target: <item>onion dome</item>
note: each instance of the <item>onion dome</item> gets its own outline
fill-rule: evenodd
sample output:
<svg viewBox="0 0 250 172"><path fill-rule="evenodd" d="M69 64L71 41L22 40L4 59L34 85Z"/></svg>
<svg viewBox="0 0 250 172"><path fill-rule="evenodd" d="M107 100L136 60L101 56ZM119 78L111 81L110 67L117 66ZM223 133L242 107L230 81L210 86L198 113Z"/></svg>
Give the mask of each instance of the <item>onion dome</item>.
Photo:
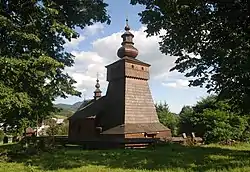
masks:
<svg viewBox="0 0 250 172"><path fill-rule="evenodd" d="M97 78L95 88L96 88L94 92L94 98L97 99L101 97L102 90L101 92L100 87L98 76Z"/></svg>
<svg viewBox="0 0 250 172"><path fill-rule="evenodd" d="M130 28L128 24L128 19L126 19L125 34L124 32L122 36L121 37L123 38L122 47L119 48L117 52L118 57L123 58L123 57L127 57L136 58L138 54L138 50L132 45L134 45L133 40L134 35L130 32Z"/></svg>

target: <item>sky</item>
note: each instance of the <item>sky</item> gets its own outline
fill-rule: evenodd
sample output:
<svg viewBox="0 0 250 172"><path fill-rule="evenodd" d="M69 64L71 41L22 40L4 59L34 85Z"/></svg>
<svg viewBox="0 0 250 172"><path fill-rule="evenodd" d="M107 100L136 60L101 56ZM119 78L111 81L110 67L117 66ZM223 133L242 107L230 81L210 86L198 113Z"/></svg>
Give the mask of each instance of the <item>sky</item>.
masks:
<svg viewBox="0 0 250 172"><path fill-rule="evenodd" d="M96 78L98 72L102 93L105 96L108 83L106 80L106 70L105 66L119 59L116 54L122 42L121 36L124 31L125 21L128 18L131 31L134 35L134 45L139 51L138 59L147 63L151 64L150 71L150 77L149 84L153 99L155 103L163 102L165 101L169 106L171 112L179 113L183 105L194 105L199 100L207 94L205 89L197 87L188 87L188 78L184 77L184 74L176 72L170 72L169 69L172 68L177 57L162 54L159 50L159 43L161 39L157 36L146 37L145 31L146 27L140 23L140 18L137 14L144 9L144 6L137 5L133 6L129 4L129 0L105 0L105 2L109 4L108 13L111 17L111 25L96 23L83 29L85 30L75 29L80 33L80 37L69 42L66 42L65 47L66 51L71 52L75 57L75 63L73 67L67 68L64 70L77 81L76 86L77 90L81 91L82 97L70 96L66 99L60 98L56 99L55 103L75 104L75 102L82 101L85 99L93 98L93 92L95 88ZM165 34L163 30L161 34Z"/></svg>

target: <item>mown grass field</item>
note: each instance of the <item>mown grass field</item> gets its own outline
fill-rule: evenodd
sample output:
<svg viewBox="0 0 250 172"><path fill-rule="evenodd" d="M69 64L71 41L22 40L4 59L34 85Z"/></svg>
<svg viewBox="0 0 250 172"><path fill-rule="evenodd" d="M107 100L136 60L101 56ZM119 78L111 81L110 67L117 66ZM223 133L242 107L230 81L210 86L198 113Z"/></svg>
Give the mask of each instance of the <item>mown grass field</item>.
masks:
<svg viewBox="0 0 250 172"><path fill-rule="evenodd" d="M3 156L0 160L0 172L41 172L43 171L66 172L141 172L139 171L150 172L166 171L173 172L219 172L217 171L224 172L250 172L250 144L243 144L232 146L221 146L217 145L199 146L191 147L174 144L169 144L153 149L141 149L134 150L130 149L122 150L83 150L79 148L70 148L58 149L51 152L44 152L39 155L29 156L11 157L5 160L4 160ZM2 152L13 148L14 145L7 146L1 145L0 150Z"/></svg>

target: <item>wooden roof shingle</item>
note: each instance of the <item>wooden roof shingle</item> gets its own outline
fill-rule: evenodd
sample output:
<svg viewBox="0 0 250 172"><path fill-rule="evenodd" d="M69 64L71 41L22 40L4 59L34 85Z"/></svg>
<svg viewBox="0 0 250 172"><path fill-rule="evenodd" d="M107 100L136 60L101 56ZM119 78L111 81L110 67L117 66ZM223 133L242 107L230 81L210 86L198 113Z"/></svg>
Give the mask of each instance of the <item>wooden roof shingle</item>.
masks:
<svg viewBox="0 0 250 172"><path fill-rule="evenodd" d="M156 123L141 123L125 124L117 126L107 130L103 131L102 134L122 134L139 133L153 133L162 131L171 130L162 124L158 122Z"/></svg>
<svg viewBox="0 0 250 172"><path fill-rule="evenodd" d="M72 120L82 118L84 118L97 115L99 113L103 110L104 110L105 102L105 96L102 97L96 100L94 99L90 101L89 102L84 104L84 106L81 105L79 109L70 117L67 119Z"/></svg>

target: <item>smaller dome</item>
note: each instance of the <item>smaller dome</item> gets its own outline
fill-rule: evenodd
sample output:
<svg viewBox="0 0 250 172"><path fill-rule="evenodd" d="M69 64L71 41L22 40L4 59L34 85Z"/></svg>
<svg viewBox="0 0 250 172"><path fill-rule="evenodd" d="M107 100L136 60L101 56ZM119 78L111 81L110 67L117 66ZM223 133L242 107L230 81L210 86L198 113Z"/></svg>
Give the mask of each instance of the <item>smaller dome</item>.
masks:
<svg viewBox="0 0 250 172"><path fill-rule="evenodd" d="M100 88L99 79L96 80L96 85L95 86L96 88Z"/></svg>
<svg viewBox="0 0 250 172"><path fill-rule="evenodd" d="M96 93L102 93L102 92L99 88L95 88L97 89L93 92Z"/></svg>

